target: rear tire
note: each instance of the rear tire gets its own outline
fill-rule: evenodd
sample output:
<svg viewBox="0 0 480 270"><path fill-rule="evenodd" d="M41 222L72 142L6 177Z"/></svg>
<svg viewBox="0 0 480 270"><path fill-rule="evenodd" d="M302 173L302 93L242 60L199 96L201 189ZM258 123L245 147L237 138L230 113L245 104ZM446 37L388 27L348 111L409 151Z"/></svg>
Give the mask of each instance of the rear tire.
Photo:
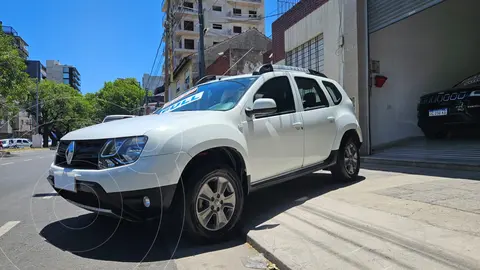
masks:
<svg viewBox="0 0 480 270"><path fill-rule="evenodd" d="M354 139L350 137L343 141L338 152L336 164L331 167L331 172L333 177L336 181L345 182L351 182L356 180L359 172L360 166L360 160L358 143Z"/></svg>
<svg viewBox="0 0 480 270"><path fill-rule="evenodd" d="M213 243L227 240L235 233L239 219L243 210L244 199L244 195L239 176L230 168L225 165L198 167L194 169L193 173L189 173L186 180L185 201L185 230L192 239L201 242Z"/></svg>

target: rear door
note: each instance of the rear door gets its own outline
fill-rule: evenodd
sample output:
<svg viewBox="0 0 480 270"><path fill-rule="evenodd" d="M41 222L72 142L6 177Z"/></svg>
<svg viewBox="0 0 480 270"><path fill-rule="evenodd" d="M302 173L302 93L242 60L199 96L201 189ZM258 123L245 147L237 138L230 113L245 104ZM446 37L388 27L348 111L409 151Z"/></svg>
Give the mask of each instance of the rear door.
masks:
<svg viewBox="0 0 480 270"><path fill-rule="evenodd" d="M294 78L296 85L296 91L302 101L303 109L302 115L305 135L305 152L303 166L308 166L325 161L330 155L332 150L332 146L335 139L337 130L335 120L335 109L327 98L326 94L320 85L320 80L316 78L300 76L295 75Z"/></svg>

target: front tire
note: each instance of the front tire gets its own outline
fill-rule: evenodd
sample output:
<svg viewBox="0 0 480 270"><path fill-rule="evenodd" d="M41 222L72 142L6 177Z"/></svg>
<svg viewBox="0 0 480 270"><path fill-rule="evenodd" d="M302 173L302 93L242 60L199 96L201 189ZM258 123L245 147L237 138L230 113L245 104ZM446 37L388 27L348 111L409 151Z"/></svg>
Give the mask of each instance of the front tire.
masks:
<svg viewBox="0 0 480 270"><path fill-rule="evenodd" d="M342 143L337 156L337 160L335 165L331 167L331 172L333 177L336 181L345 182L351 182L356 180L359 172L360 166L359 146L353 138L349 138L343 143Z"/></svg>
<svg viewBox="0 0 480 270"><path fill-rule="evenodd" d="M186 187L185 216L185 227L186 231L194 240L198 240L202 242L217 242L226 240L230 238L236 230L236 226L243 210L244 199L244 195L239 177L231 168L222 165L220 166L210 166L202 168L198 168L195 172L190 174Z"/></svg>

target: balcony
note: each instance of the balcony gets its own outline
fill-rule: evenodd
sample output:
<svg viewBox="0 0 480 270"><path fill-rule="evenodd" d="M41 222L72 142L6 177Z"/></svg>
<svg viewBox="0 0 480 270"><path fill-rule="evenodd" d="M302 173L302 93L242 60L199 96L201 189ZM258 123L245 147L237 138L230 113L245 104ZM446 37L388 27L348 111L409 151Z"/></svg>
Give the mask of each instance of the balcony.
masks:
<svg viewBox="0 0 480 270"><path fill-rule="evenodd" d="M232 21L246 23L256 24L260 22L264 22L262 20L261 14L238 14L234 13L231 11L230 10L227 14L226 19Z"/></svg>
<svg viewBox="0 0 480 270"><path fill-rule="evenodd" d="M186 55L186 54L197 53L195 44L196 46L197 41L195 40L193 46L186 46L180 42L177 42L177 43L174 49L175 54Z"/></svg>
<svg viewBox="0 0 480 270"><path fill-rule="evenodd" d="M180 7L177 7L174 13L177 18L181 18L186 16L197 17L198 15L198 9L196 9L188 7L182 6L178 6Z"/></svg>
<svg viewBox="0 0 480 270"><path fill-rule="evenodd" d="M227 2L234 6L259 6L263 5L263 1L261 0L227 0Z"/></svg>
<svg viewBox="0 0 480 270"><path fill-rule="evenodd" d="M229 37L234 35L233 30L231 29L217 29L209 28L207 32L206 31L206 36L214 36Z"/></svg>
<svg viewBox="0 0 480 270"><path fill-rule="evenodd" d="M194 37L199 36L199 28L198 26L190 27L184 27L184 25L178 25L174 28L174 32L176 36L189 36ZM195 25L195 22L194 23Z"/></svg>

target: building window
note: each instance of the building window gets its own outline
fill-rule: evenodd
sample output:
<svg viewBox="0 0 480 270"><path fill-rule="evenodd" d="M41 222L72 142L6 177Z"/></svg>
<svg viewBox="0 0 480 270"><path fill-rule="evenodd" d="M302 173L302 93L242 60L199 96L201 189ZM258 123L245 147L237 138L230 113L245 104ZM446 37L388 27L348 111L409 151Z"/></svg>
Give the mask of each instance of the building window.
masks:
<svg viewBox="0 0 480 270"><path fill-rule="evenodd" d="M184 21L184 30L193 31L194 31L194 22L192 21Z"/></svg>
<svg viewBox="0 0 480 270"><path fill-rule="evenodd" d="M220 24L213 24L213 29L222 29L222 25Z"/></svg>
<svg viewBox="0 0 480 270"><path fill-rule="evenodd" d="M193 2L184 2L183 5L184 7L188 8L193 9Z"/></svg>
<svg viewBox="0 0 480 270"><path fill-rule="evenodd" d="M241 9L235 8L233 8L233 14L236 15L241 15Z"/></svg>
<svg viewBox="0 0 480 270"><path fill-rule="evenodd" d="M257 11L255 11L249 10L249 17L255 18L256 16L257 18Z"/></svg>
<svg viewBox="0 0 480 270"><path fill-rule="evenodd" d="M176 83L176 93L180 92L180 85L178 80Z"/></svg>
<svg viewBox="0 0 480 270"><path fill-rule="evenodd" d="M69 84L69 79L63 79L63 83L65 84Z"/></svg>
<svg viewBox="0 0 480 270"><path fill-rule="evenodd" d="M220 6L214 6L213 5L212 10L215 11L221 12L222 11L222 7Z"/></svg>
<svg viewBox="0 0 480 270"><path fill-rule="evenodd" d="M285 59L286 65L312 69L320 72L324 72L324 43L323 36L319 35L303 44L292 50L287 52Z"/></svg>
<svg viewBox="0 0 480 270"><path fill-rule="evenodd" d="M69 73L63 73L63 79L69 79Z"/></svg>
<svg viewBox="0 0 480 270"><path fill-rule="evenodd" d="M68 73L69 72L69 68L67 67L63 67L63 71L64 73Z"/></svg>
<svg viewBox="0 0 480 270"><path fill-rule="evenodd" d="M242 28L239 26L234 26L233 28L233 32L236 33L242 33Z"/></svg>
<svg viewBox="0 0 480 270"><path fill-rule="evenodd" d="M185 49L193 49L191 50L195 49L194 46L194 40L190 39L185 39L184 41Z"/></svg>

